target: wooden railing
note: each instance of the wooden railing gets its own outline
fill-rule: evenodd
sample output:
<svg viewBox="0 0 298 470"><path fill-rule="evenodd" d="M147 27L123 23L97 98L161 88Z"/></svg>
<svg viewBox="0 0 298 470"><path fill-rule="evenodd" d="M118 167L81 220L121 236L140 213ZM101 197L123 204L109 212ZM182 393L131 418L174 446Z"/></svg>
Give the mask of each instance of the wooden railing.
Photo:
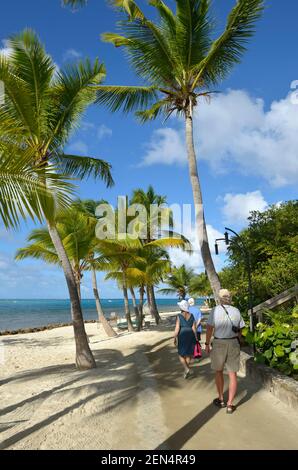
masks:
<svg viewBox="0 0 298 470"><path fill-rule="evenodd" d="M298 303L298 284L296 284L296 285L289 289L288 289L272 298L254 307L253 306L253 311L256 316L257 316L259 321L262 321L263 317L263 312L264 310L273 309L278 306L283 304L294 298L296 298L296 299ZM250 314L250 310L248 313Z"/></svg>

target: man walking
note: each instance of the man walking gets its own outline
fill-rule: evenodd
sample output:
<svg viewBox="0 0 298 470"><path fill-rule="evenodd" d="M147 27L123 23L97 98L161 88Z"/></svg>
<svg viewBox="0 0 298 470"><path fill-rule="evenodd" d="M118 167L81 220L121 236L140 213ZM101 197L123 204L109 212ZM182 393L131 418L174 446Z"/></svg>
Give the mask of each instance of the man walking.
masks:
<svg viewBox="0 0 298 470"><path fill-rule="evenodd" d="M207 355L211 352L211 367L216 373L215 379L218 393L218 397L213 401L214 405L222 408L227 406L227 413L230 414L234 412L236 408L233 404L237 389L237 373L240 367L240 343L239 339L241 335L241 330L245 325L244 321L239 310L231 305L231 295L229 291L225 289L220 289L219 294L221 304L216 306L211 312L207 321L206 343L205 343ZM227 405L225 404L223 396L224 384L224 380L223 371L225 365L229 375L229 393ZM210 344L211 338L214 333L214 338L211 349Z"/></svg>
<svg viewBox="0 0 298 470"><path fill-rule="evenodd" d="M202 328L201 324L202 314L199 308L195 306L195 300L192 298L191 297L188 301L189 307L189 313L193 314L194 317L196 322L197 330L197 335L199 342L201 339L201 334Z"/></svg>

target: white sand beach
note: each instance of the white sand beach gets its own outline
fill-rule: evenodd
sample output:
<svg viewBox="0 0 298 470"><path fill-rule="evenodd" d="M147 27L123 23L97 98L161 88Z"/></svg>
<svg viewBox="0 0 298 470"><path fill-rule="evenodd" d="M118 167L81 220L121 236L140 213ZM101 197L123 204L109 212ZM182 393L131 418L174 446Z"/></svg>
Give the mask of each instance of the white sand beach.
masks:
<svg viewBox="0 0 298 470"><path fill-rule="evenodd" d="M78 372L74 365L74 344L72 327L64 327L35 333L4 336L0 337L4 360L0 367L0 387L1 399L0 422L0 449L223 449L297 449L298 421L294 412L289 410L275 398L244 378L240 378L238 399L239 407L233 416L227 416L224 410L219 410L210 403L216 394L208 358L204 357L195 367L195 378L184 381L175 348L172 343L172 334L175 317L169 313L162 315L162 324L157 328L153 324L146 330L139 333L121 333L118 338L108 339L96 324L87 324L86 328L98 367L90 371Z"/></svg>

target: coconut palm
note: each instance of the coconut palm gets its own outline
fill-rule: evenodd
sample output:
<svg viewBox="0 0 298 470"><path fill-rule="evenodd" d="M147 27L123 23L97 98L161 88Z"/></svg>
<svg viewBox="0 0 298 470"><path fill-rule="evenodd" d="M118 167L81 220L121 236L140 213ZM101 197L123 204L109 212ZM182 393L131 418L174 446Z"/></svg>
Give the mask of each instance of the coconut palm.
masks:
<svg viewBox="0 0 298 470"><path fill-rule="evenodd" d="M166 207L167 200L166 196L159 195L154 190L153 186L149 185L147 192L140 188L134 190L129 204L140 204L146 209L147 219L146 235L144 236L143 243L145 244L158 238L162 235L163 232L168 231L169 235L173 236L173 232L171 230L173 227L173 215L171 210ZM154 284L149 283L146 287L148 304L151 314L155 319L158 324L160 318L157 306L154 289ZM151 210L154 206L157 210Z"/></svg>
<svg viewBox="0 0 298 470"><path fill-rule="evenodd" d="M193 133L193 121L194 111L201 99L210 97L213 87L223 80L235 65L239 63L246 49L246 44L254 33L255 24L261 15L264 7L264 0L238 0L228 17L224 31L215 40L216 26L211 14L211 0L175 0L176 6L175 13L163 0L149 0L150 5L155 8L154 21L148 18L135 0L109 0L125 17L118 25L120 33L106 33L102 36L104 41L125 49L130 64L144 84L139 86L102 86L98 93L97 103L106 105L114 112L122 108L124 112L137 111L137 115L142 122L150 121L162 115L166 118L174 112L184 117L187 156L195 209L197 233L204 265L216 299L220 288L220 282L214 266L208 242L201 187L198 172ZM65 1L72 6L86 4L86 1Z"/></svg>
<svg viewBox="0 0 298 470"><path fill-rule="evenodd" d="M108 272L105 279L112 279L117 280L119 285L122 289L123 293L124 301L125 314L129 331L134 331L130 311L128 293L129 286L127 270L135 263L143 260L137 255L142 246L139 239L132 239L126 234L122 234L116 239L99 240L98 249L101 255L98 259L100 269Z"/></svg>
<svg viewBox="0 0 298 470"><path fill-rule="evenodd" d="M8 145L3 145L0 141L0 218L7 229L12 228L16 229L19 225L21 220L29 217L33 220L43 220L42 202L44 206L46 200L50 201L53 193L58 200L61 206L67 206L70 202L70 197L73 191L73 187L70 183L66 182L64 177L54 172L54 169L34 169L31 164L32 156L30 153L19 152L18 146L11 143ZM47 188L41 182L41 177L46 177L47 181Z"/></svg>
<svg viewBox="0 0 298 470"><path fill-rule="evenodd" d="M194 271L192 269L188 268L184 265L178 267L174 267L169 274L165 277L164 282L170 287L160 289L159 292L165 295L175 294L181 299L185 299L185 298L189 292L190 283L194 275Z"/></svg>
<svg viewBox="0 0 298 470"><path fill-rule="evenodd" d="M103 179L107 185L112 185L112 180L109 164L99 159L66 154L64 149L72 132L76 128L83 113L90 104L94 102L97 87L105 76L105 67L96 60L93 65L88 60L58 71L52 59L46 52L35 33L30 30L26 30L20 34L14 36L7 42L11 53L6 57L0 56L0 77L5 87L5 101L0 108L0 141L5 144L11 142L19 147L19 152L31 154L31 168L47 171L54 167L57 173L71 177L81 178L92 176ZM65 276L69 293L76 347L76 363L79 369L88 369L96 366L93 356L89 347L84 325L80 301L72 268L55 224L56 213L59 208L59 200L55 197L46 198L41 203L41 210L46 220L49 233L59 257ZM46 173L39 179L46 189L49 185Z"/></svg>
<svg viewBox="0 0 298 470"><path fill-rule="evenodd" d="M95 252L97 241L95 237L95 229L96 219L87 217L85 213L79 211L77 202L69 209L60 214L56 219L56 225L58 232L71 264L76 283L79 296L81 299L81 284L85 271L91 271L92 281L92 286L95 299L99 322L101 322L105 331L108 336L112 337L117 335L105 317L101 305L97 283L96 274L96 265ZM30 257L42 260L47 263L61 265L60 260L47 228L36 229L31 232L27 239L30 243L25 247L18 250L16 254L16 259L21 260Z"/></svg>

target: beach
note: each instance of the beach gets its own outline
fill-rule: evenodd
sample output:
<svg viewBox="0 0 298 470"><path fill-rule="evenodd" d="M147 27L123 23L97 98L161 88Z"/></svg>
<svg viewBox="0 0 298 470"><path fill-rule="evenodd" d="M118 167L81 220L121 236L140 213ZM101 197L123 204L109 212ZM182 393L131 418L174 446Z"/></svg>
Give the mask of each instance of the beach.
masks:
<svg viewBox="0 0 298 470"><path fill-rule="evenodd" d="M161 323L157 328L153 323L145 330L139 333L122 332L117 338L108 339L96 323L86 323L86 329L98 368L80 373L74 366L74 343L72 327L64 327L33 333L4 336L0 338L2 357L0 373L1 410L0 415L0 449L205 449L297 448L298 421L282 403L244 378L239 378L239 398L241 405L232 420L211 404L215 391L208 357L204 357L195 367L195 377L188 381L184 381L172 339L175 320L175 312L163 314Z"/></svg>

